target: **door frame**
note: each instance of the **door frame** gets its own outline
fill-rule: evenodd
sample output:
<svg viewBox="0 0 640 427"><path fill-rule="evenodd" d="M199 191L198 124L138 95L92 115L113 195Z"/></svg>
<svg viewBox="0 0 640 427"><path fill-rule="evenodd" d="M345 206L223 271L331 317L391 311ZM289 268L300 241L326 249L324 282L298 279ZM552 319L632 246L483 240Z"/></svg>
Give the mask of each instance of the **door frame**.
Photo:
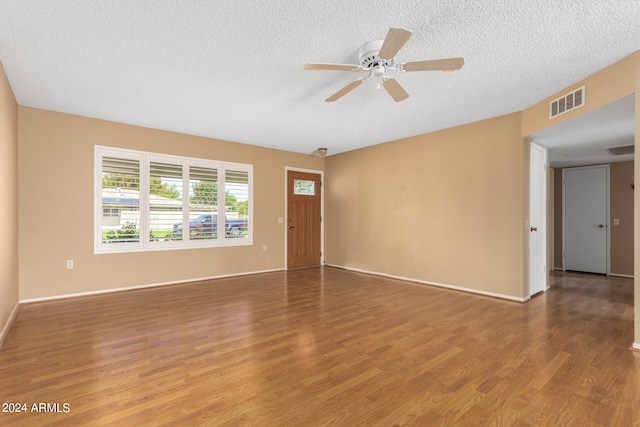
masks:
<svg viewBox="0 0 640 427"><path fill-rule="evenodd" d="M547 255L548 239L549 234L547 228L548 227L547 214L549 208L548 203L548 175L547 171L549 167L549 159L548 150L535 142L531 141L529 149L530 150L529 190L529 227L531 227L531 211L535 202L542 210L541 226L542 230L542 244L540 257L544 271L544 284L542 292L545 292L550 289L549 284L549 272L547 263L548 259ZM531 150L542 152L544 169L542 176L543 181L542 186L542 200L534 200L531 193L531 181L533 177L533 172L531 169ZM529 297L531 297L532 274L531 255L531 244L529 243ZM529 233L529 242L531 241L531 230Z"/></svg>
<svg viewBox="0 0 640 427"><path fill-rule="evenodd" d="M562 169L562 252L562 271L566 271L565 261L566 241L566 171L571 170L586 169L605 168L606 170L605 196L606 202L605 201L606 216L605 223L606 245L606 275L611 276L610 243L610 164L603 164L601 165L593 165L577 167L568 167Z"/></svg>
<svg viewBox="0 0 640 427"><path fill-rule="evenodd" d="M288 171L310 173L320 175L321 184L320 189L321 202L320 213L321 218L320 229L320 249L321 253L320 260L320 265L324 265L324 225L325 221L324 208L324 171L293 167L285 166L284 177L284 215L282 224L283 228L284 242L284 258L283 263L285 269L288 269L288 233L286 217L288 216Z"/></svg>

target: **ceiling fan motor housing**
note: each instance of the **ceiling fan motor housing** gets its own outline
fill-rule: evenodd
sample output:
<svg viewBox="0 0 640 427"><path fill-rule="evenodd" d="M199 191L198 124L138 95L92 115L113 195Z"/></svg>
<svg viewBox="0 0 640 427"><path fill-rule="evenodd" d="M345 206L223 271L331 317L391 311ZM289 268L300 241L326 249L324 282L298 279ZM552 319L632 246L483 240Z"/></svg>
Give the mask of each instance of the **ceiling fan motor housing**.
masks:
<svg viewBox="0 0 640 427"><path fill-rule="evenodd" d="M395 58L387 59L381 59L378 54L383 44L384 40L375 40L366 43L360 47L359 52L360 64L365 68L370 69L378 66L382 66L387 67L392 66L395 62Z"/></svg>

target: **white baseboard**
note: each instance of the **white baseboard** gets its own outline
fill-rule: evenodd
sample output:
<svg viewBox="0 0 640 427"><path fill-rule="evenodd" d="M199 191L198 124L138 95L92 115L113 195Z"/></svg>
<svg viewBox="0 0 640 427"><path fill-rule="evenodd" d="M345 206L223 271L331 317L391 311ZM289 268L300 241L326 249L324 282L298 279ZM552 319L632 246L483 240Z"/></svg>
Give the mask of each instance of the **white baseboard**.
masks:
<svg viewBox="0 0 640 427"><path fill-rule="evenodd" d="M607 274L610 276L617 277L625 278L629 278L633 279L635 277L632 275L620 274L612 273ZM555 271L565 271L561 268L554 268Z"/></svg>
<svg viewBox="0 0 640 427"><path fill-rule="evenodd" d="M640 343L633 343L632 348L632 349L636 350L640 350Z"/></svg>
<svg viewBox="0 0 640 427"><path fill-rule="evenodd" d="M27 303L47 301L60 299L89 296L102 294L155 287L174 285L224 278L250 275L273 272L281 271L285 268L279 268L275 269L257 271L231 274L187 279L183 280L150 284L142 285L137 285L128 287L114 288L92 291L77 293L65 294L52 296L26 299L20 301L20 303Z"/></svg>
<svg viewBox="0 0 640 427"><path fill-rule="evenodd" d="M444 288L470 293L518 302L525 302L529 300L531 296L527 296L522 298L496 293L469 288L451 285L405 277L355 268L346 267L332 264L325 264L328 266L342 269L357 272L396 279L403 280L405 281Z"/></svg>
<svg viewBox="0 0 640 427"><path fill-rule="evenodd" d="M632 275L619 274L613 273L608 274L611 276L617 277L626 278L634 279L634 276Z"/></svg>
<svg viewBox="0 0 640 427"><path fill-rule="evenodd" d="M16 316L21 304L18 301L14 307L0 333L0 349L1 349L5 338L8 333L11 326Z"/></svg>

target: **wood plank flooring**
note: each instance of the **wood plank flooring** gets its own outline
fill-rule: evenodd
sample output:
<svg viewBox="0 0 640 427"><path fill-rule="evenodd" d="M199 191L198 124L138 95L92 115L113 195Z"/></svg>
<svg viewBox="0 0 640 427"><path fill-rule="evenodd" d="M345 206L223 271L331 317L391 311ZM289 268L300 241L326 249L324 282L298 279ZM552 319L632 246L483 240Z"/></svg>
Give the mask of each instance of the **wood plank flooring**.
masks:
<svg viewBox="0 0 640 427"><path fill-rule="evenodd" d="M640 426L640 353L630 350L633 337L633 280L572 273L554 273L550 291L522 304L329 268L310 268L290 271L23 305L0 353L0 402L26 404L27 413L0 413L1 426L223 426L322 426L326 425L427 426ZM33 404L44 404L42 412L33 411Z"/></svg>

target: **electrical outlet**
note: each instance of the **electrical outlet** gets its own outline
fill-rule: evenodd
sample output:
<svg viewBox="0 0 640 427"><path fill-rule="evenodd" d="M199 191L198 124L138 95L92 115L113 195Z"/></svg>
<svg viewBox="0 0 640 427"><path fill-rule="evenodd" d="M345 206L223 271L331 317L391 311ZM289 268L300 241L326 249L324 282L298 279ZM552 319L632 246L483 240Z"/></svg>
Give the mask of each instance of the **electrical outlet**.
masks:
<svg viewBox="0 0 640 427"><path fill-rule="evenodd" d="M266 253L267 249L267 245L265 245L267 244L263 245L263 251L265 251Z"/></svg>
<svg viewBox="0 0 640 427"><path fill-rule="evenodd" d="M74 267L74 261L72 260L67 260L66 263L67 269L73 269Z"/></svg>

